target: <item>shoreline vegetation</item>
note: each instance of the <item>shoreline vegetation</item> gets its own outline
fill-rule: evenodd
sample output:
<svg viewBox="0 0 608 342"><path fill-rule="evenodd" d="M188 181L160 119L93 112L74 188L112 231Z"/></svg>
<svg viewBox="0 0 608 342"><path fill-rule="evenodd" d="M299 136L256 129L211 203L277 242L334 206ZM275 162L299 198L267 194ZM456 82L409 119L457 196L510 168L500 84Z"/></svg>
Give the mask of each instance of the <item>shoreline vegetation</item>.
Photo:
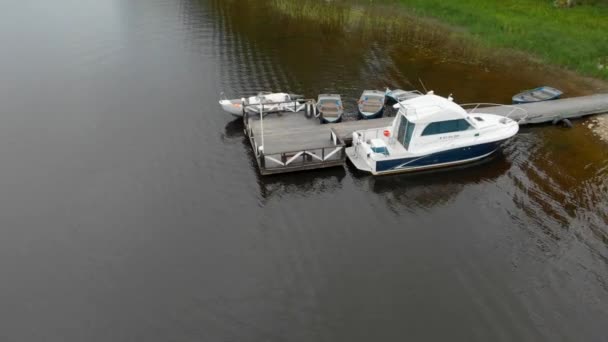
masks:
<svg viewBox="0 0 608 342"><path fill-rule="evenodd" d="M378 28L394 39L407 40L423 49L442 50L450 54L450 58L469 63L503 63L528 61L533 64L546 67L557 66L584 76L608 81L608 3L583 4L567 8L559 8L550 0L523 0L515 1L493 0L379 0L372 3L368 1L288 0L270 0L273 8L291 17L315 21L322 25L345 28L349 31L357 29L363 34L370 29Z"/></svg>
<svg viewBox="0 0 608 342"><path fill-rule="evenodd" d="M608 80L608 1L588 1L566 8L556 7L556 2L549 0L521 0L515 1L493 0L461 0L457 1L435 0L397 0L406 8L420 15L435 18L445 23L466 29L469 35L488 47L493 47L513 49L532 54L547 62L564 67L584 75Z"/></svg>
<svg viewBox="0 0 608 342"><path fill-rule="evenodd" d="M396 43L404 43L416 47L420 52L461 63L512 68L524 73L528 70L539 70L546 74L546 79L560 79L564 82L576 84L582 94L608 92L608 1L579 1L577 5L564 8L557 6L553 0L521 0L515 1L493 0L277 0L270 0L271 8L291 18L310 21L319 25L358 35L363 39L382 37ZM586 125L602 140L608 144L608 115L592 118L591 124Z"/></svg>

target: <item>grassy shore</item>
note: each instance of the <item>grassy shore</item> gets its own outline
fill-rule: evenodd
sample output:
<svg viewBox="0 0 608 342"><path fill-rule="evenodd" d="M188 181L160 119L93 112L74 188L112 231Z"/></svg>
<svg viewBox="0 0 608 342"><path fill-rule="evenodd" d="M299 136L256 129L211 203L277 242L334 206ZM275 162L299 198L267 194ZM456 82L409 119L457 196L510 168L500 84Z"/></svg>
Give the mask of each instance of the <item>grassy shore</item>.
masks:
<svg viewBox="0 0 608 342"><path fill-rule="evenodd" d="M451 25L465 29L470 36L481 44L492 47L513 49L530 53L543 61L563 66L586 75L608 79L608 5L586 5L565 9L554 8L552 0L519 0L515 1L491 0L396 0L409 10L421 15L434 18Z"/></svg>
<svg viewBox="0 0 608 342"><path fill-rule="evenodd" d="M330 2L321 0L270 0L275 8L287 15L309 19L327 25L366 29L372 27L386 31L392 39L412 40L438 54L452 54L474 62L504 57L511 58L514 54L504 53L497 50L523 52L542 64L559 65L584 75L608 80L608 4L582 5L566 9L554 8L552 0L387 0L366 1L348 0ZM395 5L403 10L398 11Z"/></svg>

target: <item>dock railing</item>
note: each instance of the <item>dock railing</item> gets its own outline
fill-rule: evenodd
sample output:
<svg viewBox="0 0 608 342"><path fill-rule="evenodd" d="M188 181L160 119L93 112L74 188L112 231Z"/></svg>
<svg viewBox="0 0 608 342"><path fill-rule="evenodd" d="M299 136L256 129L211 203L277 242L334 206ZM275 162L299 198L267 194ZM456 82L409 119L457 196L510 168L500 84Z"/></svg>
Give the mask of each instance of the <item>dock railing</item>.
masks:
<svg viewBox="0 0 608 342"><path fill-rule="evenodd" d="M287 102L271 102L255 104L248 104L244 97L241 100L241 106L243 119L243 123L245 128L245 134L250 137L254 136L249 121L254 117L258 117L262 127L262 134L263 132L263 118L269 114L273 114L289 112L294 113L298 112L302 110L310 111L313 116L318 117L316 109L316 101L313 99L298 99L293 101L293 107L291 101ZM266 108L276 109L278 105L283 105L282 110L270 110ZM262 147L263 145L263 133L262 135ZM284 105L290 102L289 106Z"/></svg>
<svg viewBox="0 0 608 342"><path fill-rule="evenodd" d="M373 128L362 130L358 130L353 133L356 133L358 138L359 138L363 141L367 141L373 139L381 139L386 140L390 142L392 137L392 133L390 138L385 137L384 135L384 131L391 128L392 127L382 127L378 128Z"/></svg>
<svg viewBox="0 0 608 342"><path fill-rule="evenodd" d="M262 173L271 173L278 170L287 168L298 169L304 169L315 166L332 165L341 164L345 159L345 143L341 141L336 133L332 129L330 132L330 141L327 145L323 146L302 149L291 151L282 151L274 153L266 153L263 148L257 146L256 140L252 138L252 146L255 151L255 155Z"/></svg>
<svg viewBox="0 0 608 342"><path fill-rule="evenodd" d="M305 110L309 104L315 104L315 99L306 99L300 98L286 101L272 102L246 103L248 102L243 98L241 101L243 113L258 114L262 113L265 115L273 113L288 112L299 112Z"/></svg>

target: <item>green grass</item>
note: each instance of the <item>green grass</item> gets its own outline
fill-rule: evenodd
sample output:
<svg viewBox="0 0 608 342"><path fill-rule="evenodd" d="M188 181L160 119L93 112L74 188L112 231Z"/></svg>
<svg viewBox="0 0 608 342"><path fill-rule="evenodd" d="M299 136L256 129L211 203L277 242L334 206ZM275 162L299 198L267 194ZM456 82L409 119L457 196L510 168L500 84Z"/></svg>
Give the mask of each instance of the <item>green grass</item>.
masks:
<svg viewBox="0 0 608 342"><path fill-rule="evenodd" d="M273 10L280 12L283 16L311 22L329 29L334 33L341 32L348 35L350 40L357 37L363 41L376 41L383 40L393 44L406 43L410 46L414 46L419 50L430 51L429 54L446 59L458 60L463 62L480 63L496 56L488 51L482 51L474 40L469 38L460 30L455 30L447 25L440 25L437 21L424 18L417 18L392 0L377 0L371 6L369 0L344 0L340 1L314 0L269 0Z"/></svg>
<svg viewBox="0 0 608 342"><path fill-rule="evenodd" d="M393 38L409 40L440 55L453 55L457 59L475 62L486 60L515 57L507 51L523 52L544 64L558 65L588 76L608 79L608 4L582 5L566 9L554 8L552 0L348 0L330 2L323 0L270 0L274 8L287 15L315 21L323 25L357 28L364 33L371 28L381 28ZM395 6L401 7L404 11L395 11Z"/></svg>
<svg viewBox="0 0 608 342"><path fill-rule="evenodd" d="M495 0L395 0L408 9L424 16L435 18L447 24L463 28L477 41L490 48L507 48L526 52L538 57L543 61L563 66L583 74L608 79L608 5L584 5L566 9L554 8L551 0L519 0L515 1Z"/></svg>

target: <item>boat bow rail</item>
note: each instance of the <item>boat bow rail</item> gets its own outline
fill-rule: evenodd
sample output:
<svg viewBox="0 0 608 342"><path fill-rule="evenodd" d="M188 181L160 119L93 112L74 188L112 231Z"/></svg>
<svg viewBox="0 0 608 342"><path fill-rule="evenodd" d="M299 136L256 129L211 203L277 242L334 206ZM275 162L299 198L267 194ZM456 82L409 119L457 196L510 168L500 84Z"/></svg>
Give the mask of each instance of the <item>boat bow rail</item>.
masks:
<svg viewBox="0 0 608 342"><path fill-rule="evenodd" d="M385 91L386 96L390 97L397 101L397 103L416 97L424 95L423 93L417 90L410 90L394 89L392 90L387 87Z"/></svg>
<svg viewBox="0 0 608 342"><path fill-rule="evenodd" d="M384 139L384 131L391 131L391 127L382 127L378 128L374 128L363 130L359 130L352 133L353 141L353 146L356 141L362 141L364 142L373 139ZM392 143L392 139L389 138L389 143ZM390 137L392 138L392 133Z"/></svg>
<svg viewBox="0 0 608 342"><path fill-rule="evenodd" d="M476 114L474 113L484 114L483 109L486 108L492 108L492 114L503 116L508 119L515 121L520 124L525 124L529 116L528 111L520 107L512 105L499 104L493 103L468 103L466 104L460 104L461 107L470 114Z"/></svg>

